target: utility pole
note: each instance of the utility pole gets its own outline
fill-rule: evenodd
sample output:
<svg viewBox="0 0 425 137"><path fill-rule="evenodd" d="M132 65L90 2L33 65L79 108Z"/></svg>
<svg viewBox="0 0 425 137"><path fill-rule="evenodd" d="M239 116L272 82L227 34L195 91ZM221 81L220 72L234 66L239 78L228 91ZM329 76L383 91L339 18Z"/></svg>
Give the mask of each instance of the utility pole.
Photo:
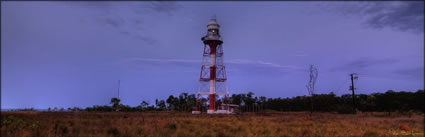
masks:
<svg viewBox="0 0 425 137"><path fill-rule="evenodd" d="M120 86L120 80L118 80L118 94L117 98L119 99Z"/></svg>
<svg viewBox="0 0 425 137"><path fill-rule="evenodd" d="M357 112L356 111L356 107L355 96L355 90L356 88L354 86L354 79L358 79L357 73L352 73L350 74L351 80L352 85L350 86L350 90L352 90L353 107L353 113Z"/></svg>

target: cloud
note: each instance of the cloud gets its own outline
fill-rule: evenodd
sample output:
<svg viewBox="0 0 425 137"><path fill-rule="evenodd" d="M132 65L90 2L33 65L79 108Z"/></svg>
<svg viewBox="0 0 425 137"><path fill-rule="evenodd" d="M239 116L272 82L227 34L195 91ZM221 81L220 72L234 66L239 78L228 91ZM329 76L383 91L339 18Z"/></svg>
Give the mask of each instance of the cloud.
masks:
<svg viewBox="0 0 425 137"><path fill-rule="evenodd" d="M151 62L166 63L201 63L201 61L200 60L196 60L182 59L161 59L145 58L134 58L131 60L141 62Z"/></svg>
<svg viewBox="0 0 425 137"><path fill-rule="evenodd" d="M393 64L398 62L398 60L388 58L384 59L365 58L362 58L348 63L337 67L331 68L331 71L346 70L359 70L368 68L374 66L384 65Z"/></svg>
<svg viewBox="0 0 425 137"><path fill-rule="evenodd" d="M406 68L395 70L394 73L405 76L415 78L422 78L423 80L424 76L424 67L418 67L414 68Z"/></svg>
<svg viewBox="0 0 425 137"><path fill-rule="evenodd" d="M227 64L233 64L252 65L258 65L272 68L283 69L298 69L298 67L297 66L287 65L282 65L269 62L267 62L259 60L255 60L235 59L231 59L229 60L225 60L224 63ZM182 59L161 59L143 58L134 58L131 60L139 62L148 62L167 63L182 63L197 64L201 64L201 60Z"/></svg>
<svg viewBox="0 0 425 137"><path fill-rule="evenodd" d="M176 11L180 9L182 7L177 2L173 2L169 1L170 2L162 1L141 2L109 2L106 1L102 2L84 2L72 3L73 5L77 5L98 10L102 10L100 11L108 14L112 14L115 10L119 8L122 9L128 9L136 13L141 13L143 14L155 12L171 14Z"/></svg>
<svg viewBox="0 0 425 137"><path fill-rule="evenodd" d="M94 10L96 14L94 18L95 18L96 22L111 27L117 31L121 34L130 36L131 38L135 38L143 41L147 43L147 45L152 45L157 42L154 38L144 35L148 27L146 23L154 20L145 20L146 16L153 15L158 13L160 14L164 13L170 16L174 15L173 13L179 10L181 7L178 3L174 2L152 1L154 2L132 2L128 3L114 2L82 2L75 5L77 5Z"/></svg>
<svg viewBox="0 0 425 137"><path fill-rule="evenodd" d="M110 17L105 17L107 18L104 18L103 22L106 24L117 28L118 27L122 26L123 25L122 20L115 19Z"/></svg>
<svg viewBox="0 0 425 137"><path fill-rule="evenodd" d="M149 7L153 10L157 12L167 13L169 15L173 15L173 12L181 8L181 6L174 2L157 1L156 2L152 2Z"/></svg>
<svg viewBox="0 0 425 137"><path fill-rule="evenodd" d="M333 8L334 11L335 9L338 13L346 15L359 15L365 17L364 23L369 27L379 29L387 27L402 31L407 31L417 33L424 33L424 2L416 1L418 2L409 2L367 2L351 3L353 2L345 3L338 3L336 7Z"/></svg>
<svg viewBox="0 0 425 137"><path fill-rule="evenodd" d="M225 61L225 63L234 64L246 64L257 65L261 65L274 68L287 69L297 69L298 67L290 65L282 65L274 63L262 61L263 60L253 60L237 59L233 59Z"/></svg>

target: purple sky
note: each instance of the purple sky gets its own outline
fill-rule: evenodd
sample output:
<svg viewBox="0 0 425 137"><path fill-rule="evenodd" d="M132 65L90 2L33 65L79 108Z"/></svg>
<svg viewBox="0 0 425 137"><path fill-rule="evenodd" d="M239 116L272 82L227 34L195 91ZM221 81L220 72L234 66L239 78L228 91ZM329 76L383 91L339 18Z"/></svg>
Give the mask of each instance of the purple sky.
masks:
<svg viewBox="0 0 425 137"><path fill-rule="evenodd" d="M289 97L307 95L306 88L309 64L313 64L320 70L315 93L328 93L332 91L338 95L350 93L348 87L350 83L349 74L356 71L359 75L357 83L357 93L384 92L389 89L412 91L424 88L424 2L419 2L2 2L1 15L1 80L1 108L14 108L83 107L108 104L111 98L117 96L118 80L121 80L121 99L123 104L135 106L144 100L154 103L155 98L166 99L170 94L177 95L183 92L196 93L201 65L203 45L200 38L206 34L206 25L212 16L216 15L221 28L228 81L227 85L230 93L245 93L252 90L257 96L278 97Z"/></svg>

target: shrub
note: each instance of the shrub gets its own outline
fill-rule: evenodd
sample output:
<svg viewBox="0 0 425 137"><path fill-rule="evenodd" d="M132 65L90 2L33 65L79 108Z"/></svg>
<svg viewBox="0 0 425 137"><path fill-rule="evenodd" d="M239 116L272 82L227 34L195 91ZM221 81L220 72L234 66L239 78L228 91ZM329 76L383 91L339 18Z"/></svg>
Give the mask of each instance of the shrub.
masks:
<svg viewBox="0 0 425 137"><path fill-rule="evenodd" d="M64 135L68 133L68 128L66 126L62 126L61 129L62 134Z"/></svg>
<svg viewBox="0 0 425 137"><path fill-rule="evenodd" d="M120 134L119 130L116 128L112 128L108 129L107 133L114 136L119 136Z"/></svg>
<svg viewBox="0 0 425 137"><path fill-rule="evenodd" d="M352 114L353 112L352 113L352 108L348 106L342 105L340 105L335 108L337 108L337 112L340 114Z"/></svg>
<svg viewBox="0 0 425 137"><path fill-rule="evenodd" d="M139 127L137 130L137 134L139 135L143 134L144 131L142 127Z"/></svg>
<svg viewBox="0 0 425 137"><path fill-rule="evenodd" d="M167 123L166 126L166 128L172 130L176 130L177 129L177 125L174 123Z"/></svg>
<svg viewBox="0 0 425 137"><path fill-rule="evenodd" d="M363 135L363 137L375 137L380 135L376 132L374 131L366 131Z"/></svg>
<svg viewBox="0 0 425 137"><path fill-rule="evenodd" d="M216 135L216 137L227 137L225 133L221 131L218 131Z"/></svg>

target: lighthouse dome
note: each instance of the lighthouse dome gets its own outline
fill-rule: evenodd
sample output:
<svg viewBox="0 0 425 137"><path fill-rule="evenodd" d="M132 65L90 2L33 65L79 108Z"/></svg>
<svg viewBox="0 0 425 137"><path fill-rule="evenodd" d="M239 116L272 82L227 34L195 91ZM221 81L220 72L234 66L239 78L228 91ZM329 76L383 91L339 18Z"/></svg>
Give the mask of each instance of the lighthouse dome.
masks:
<svg viewBox="0 0 425 137"><path fill-rule="evenodd" d="M218 29L220 27L219 24L218 25L215 17L213 17L209 22L207 26L208 29Z"/></svg>

